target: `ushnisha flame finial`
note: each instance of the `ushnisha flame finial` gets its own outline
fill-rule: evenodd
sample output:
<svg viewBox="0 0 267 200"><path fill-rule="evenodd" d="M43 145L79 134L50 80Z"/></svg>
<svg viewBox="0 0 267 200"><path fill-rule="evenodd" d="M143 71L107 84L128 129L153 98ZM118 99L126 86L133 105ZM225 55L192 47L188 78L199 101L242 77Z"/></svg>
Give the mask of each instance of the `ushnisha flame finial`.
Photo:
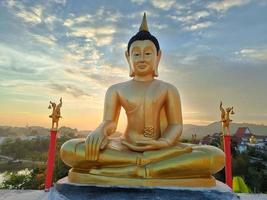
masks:
<svg viewBox="0 0 267 200"><path fill-rule="evenodd" d="M140 26L139 31L148 31L149 33L147 22L146 15L145 11L144 13L141 25Z"/></svg>

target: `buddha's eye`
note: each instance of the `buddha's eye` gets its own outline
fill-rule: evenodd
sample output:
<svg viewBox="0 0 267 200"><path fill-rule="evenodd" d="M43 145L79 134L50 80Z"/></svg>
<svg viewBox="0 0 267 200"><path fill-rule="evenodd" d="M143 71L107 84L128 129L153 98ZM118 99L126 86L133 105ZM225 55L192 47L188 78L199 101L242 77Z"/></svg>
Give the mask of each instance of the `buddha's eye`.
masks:
<svg viewBox="0 0 267 200"><path fill-rule="evenodd" d="M145 55L148 56L152 54L151 52L146 52Z"/></svg>
<svg viewBox="0 0 267 200"><path fill-rule="evenodd" d="M134 53L135 58L136 57L140 55L139 53Z"/></svg>

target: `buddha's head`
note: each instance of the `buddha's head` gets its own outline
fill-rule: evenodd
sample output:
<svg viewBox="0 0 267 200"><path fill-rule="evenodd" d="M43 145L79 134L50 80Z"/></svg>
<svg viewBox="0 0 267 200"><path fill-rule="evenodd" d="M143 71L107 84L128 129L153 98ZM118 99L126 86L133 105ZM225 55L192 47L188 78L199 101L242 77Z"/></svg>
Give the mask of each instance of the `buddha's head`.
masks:
<svg viewBox="0 0 267 200"><path fill-rule="evenodd" d="M130 70L130 76L133 77L136 75L141 76L145 76L151 74L154 76L158 76L158 66L161 56L161 52L159 44L157 38L152 35L149 33L146 19L146 15L144 12L144 15L142 23L139 29L139 32L130 39L128 43L127 51L125 52L126 58L129 64Z"/></svg>

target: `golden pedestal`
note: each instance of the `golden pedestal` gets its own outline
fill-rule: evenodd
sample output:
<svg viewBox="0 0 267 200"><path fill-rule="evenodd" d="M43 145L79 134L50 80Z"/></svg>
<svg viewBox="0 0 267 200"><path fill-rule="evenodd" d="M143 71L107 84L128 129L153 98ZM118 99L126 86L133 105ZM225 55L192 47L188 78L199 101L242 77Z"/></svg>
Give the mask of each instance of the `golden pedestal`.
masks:
<svg viewBox="0 0 267 200"><path fill-rule="evenodd" d="M68 181L72 183L85 184L100 185L119 186L151 186L156 187L154 186L163 187L212 187L216 186L216 181L214 177L212 176L204 178L191 178L179 179L149 178L126 178L112 177L89 174L81 173L75 171L71 169L69 172L68 177Z"/></svg>

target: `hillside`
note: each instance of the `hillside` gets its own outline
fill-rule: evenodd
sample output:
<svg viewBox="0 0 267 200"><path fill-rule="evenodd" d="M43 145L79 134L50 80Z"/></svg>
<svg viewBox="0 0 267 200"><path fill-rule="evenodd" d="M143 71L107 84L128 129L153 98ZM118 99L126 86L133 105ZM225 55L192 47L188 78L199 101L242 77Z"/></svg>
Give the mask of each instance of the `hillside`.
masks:
<svg viewBox="0 0 267 200"><path fill-rule="evenodd" d="M196 134L198 139L201 138L206 135L216 133L221 132L221 125L219 122L215 122L205 126L193 125L189 124L185 124L184 127L182 138L185 138L190 139L192 135L192 134ZM251 131L253 133L257 135L267 135L267 126L265 125L261 125L245 123L232 123L230 128L232 135L234 134L239 127L248 127Z"/></svg>
<svg viewBox="0 0 267 200"><path fill-rule="evenodd" d="M37 126L23 127L22 127L0 126L0 137L5 137L9 136L10 137L28 136L41 135L39 136L45 135L49 135L49 129ZM219 122L215 122L205 126L195 125L189 124L185 124L182 136L182 138L190 139L192 135L193 134L197 134L197 138L201 138L206 135L211 134L218 132L221 132L221 125ZM231 131L233 135L239 127L249 127L252 133L256 134L257 135L267 135L267 126L265 125L261 125L245 123L232 123L231 126ZM60 134L69 135L69 136L74 135L78 135L85 138L90 131L85 130L79 131L79 130L67 127L61 127L59 130Z"/></svg>
<svg viewBox="0 0 267 200"><path fill-rule="evenodd" d="M0 136L5 137L15 137L22 136L45 135L49 133L49 130L45 128L39 126L23 127L18 127L4 126L0 126Z"/></svg>
<svg viewBox="0 0 267 200"><path fill-rule="evenodd" d="M49 135L50 129L38 126L19 127L4 126L0 126L0 137L12 137L31 136L42 136ZM69 135L74 134L74 135L78 134L78 130L67 127L61 127L59 130L59 134Z"/></svg>

